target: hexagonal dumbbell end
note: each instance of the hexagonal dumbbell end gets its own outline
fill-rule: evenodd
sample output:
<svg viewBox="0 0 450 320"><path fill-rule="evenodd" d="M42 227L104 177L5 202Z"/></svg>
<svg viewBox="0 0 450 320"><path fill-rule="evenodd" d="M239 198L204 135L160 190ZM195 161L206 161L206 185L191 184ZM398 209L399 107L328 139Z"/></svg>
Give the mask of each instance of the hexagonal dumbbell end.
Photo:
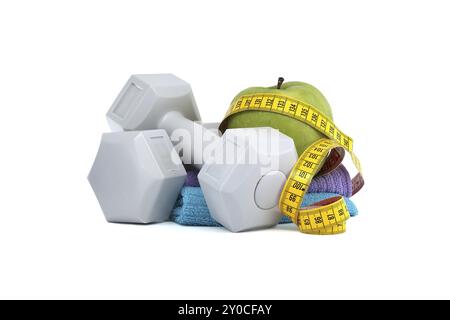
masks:
<svg viewBox="0 0 450 320"><path fill-rule="evenodd" d="M297 159L297 153L293 140L289 137L272 128L252 128L250 129L228 129L212 151L211 156L202 169L198 177L209 209L213 218L229 230L235 232L270 227L276 225L282 216L278 208L278 199L285 181Z"/></svg>
<svg viewBox="0 0 450 320"><path fill-rule="evenodd" d="M186 176L186 172L164 129L138 132L116 132L103 134L98 152L88 178L102 209L106 219L110 222L139 223L147 223L164 221L168 219Z"/></svg>
<svg viewBox="0 0 450 320"><path fill-rule="evenodd" d="M170 112L176 112L184 117L193 121L201 120L191 87L188 83L172 74L142 74L131 76L121 91L106 115L109 125L113 131L143 130L158 129L167 129L160 126L162 119Z"/></svg>

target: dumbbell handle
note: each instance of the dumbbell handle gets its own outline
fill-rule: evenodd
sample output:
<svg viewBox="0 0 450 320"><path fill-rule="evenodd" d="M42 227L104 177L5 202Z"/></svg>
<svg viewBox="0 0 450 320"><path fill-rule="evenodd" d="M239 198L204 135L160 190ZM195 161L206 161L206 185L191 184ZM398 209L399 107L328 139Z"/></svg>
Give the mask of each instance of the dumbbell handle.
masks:
<svg viewBox="0 0 450 320"><path fill-rule="evenodd" d="M182 146L186 149L183 149L183 160L195 166L196 168L201 169L205 160L208 155L203 151L213 143L215 143L221 138L210 130L205 128L201 124L188 119L179 112L177 111L171 111L164 115L158 123L158 129L164 129L172 140L172 141L180 136L191 140L187 141L183 141Z"/></svg>

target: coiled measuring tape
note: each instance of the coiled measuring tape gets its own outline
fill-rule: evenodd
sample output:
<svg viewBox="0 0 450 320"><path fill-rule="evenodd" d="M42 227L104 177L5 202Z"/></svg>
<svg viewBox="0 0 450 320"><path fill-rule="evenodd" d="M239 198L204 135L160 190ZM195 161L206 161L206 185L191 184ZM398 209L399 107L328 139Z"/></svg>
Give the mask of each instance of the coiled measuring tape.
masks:
<svg viewBox="0 0 450 320"><path fill-rule="evenodd" d="M241 112L256 111L265 111L284 115L304 123L324 134L327 138L320 139L312 144L301 154L293 168L284 186L279 199L279 207L281 212L292 220L298 227L301 232L311 234L338 234L346 231L346 222L350 217L344 198L340 196L323 200L305 208L300 208L304 197L314 176L318 173L322 163L325 163L319 173L326 173L331 171L341 163L346 150L351 156L352 161L358 171L357 175L352 179L353 194L357 193L364 184L360 162L353 151L353 139L337 128L331 120L311 105L294 98L287 96L270 93L258 93L239 97L232 102L219 128L223 132L226 128L228 117Z"/></svg>

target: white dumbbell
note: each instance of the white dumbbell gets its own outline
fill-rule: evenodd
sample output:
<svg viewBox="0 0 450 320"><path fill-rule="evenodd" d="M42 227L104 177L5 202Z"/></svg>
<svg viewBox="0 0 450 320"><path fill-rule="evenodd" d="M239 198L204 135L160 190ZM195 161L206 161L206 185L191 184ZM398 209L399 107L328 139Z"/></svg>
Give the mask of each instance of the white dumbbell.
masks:
<svg viewBox="0 0 450 320"><path fill-rule="evenodd" d="M164 129L169 137L177 134L177 129L186 132L191 136L191 143L184 146L183 155L185 161L186 146L190 161L199 168L203 168L198 176L211 216L228 229L235 232L272 226L277 224L281 216L277 206L277 200L287 175L298 157L292 139L270 128L236 129L226 131L222 138L212 134L197 123L200 118L192 92L189 84L171 74L159 74L157 75L134 75L130 78L107 114L108 121L114 130L141 130ZM153 198L148 197L150 207L146 222L160 221L161 215L153 209ZM199 145L194 140L196 132L203 132ZM172 186L173 194L177 195L181 185ZM112 183L119 184L123 174L117 172L118 179ZM134 166L133 162L122 162L122 166ZM168 195L167 191L158 195L157 200ZM123 216L124 222L138 220ZM142 195L152 190L142 190ZM127 134L127 132L116 132L115 134ZM232 152L233 158L230 162L229 156ZM177 166L177 173L183 171ZM152 215L159 218L153 220ZM94 191L99 192L94 185ZM135 214L123 212L126 215ZM205 150L210 149L209 155Z"/></svg>

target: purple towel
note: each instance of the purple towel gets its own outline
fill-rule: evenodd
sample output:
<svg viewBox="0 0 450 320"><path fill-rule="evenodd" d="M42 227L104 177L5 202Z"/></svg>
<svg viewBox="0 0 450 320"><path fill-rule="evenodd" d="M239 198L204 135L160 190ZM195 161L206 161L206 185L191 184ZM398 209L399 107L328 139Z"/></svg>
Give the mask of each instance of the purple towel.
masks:
<svg viewBox="0 0 450 320"><path fill-rule="evenodd" d="M345 167L341 163L336 169L329 173L318 177L314 177L308 190L308 193L334 193L342 195L346 197L351 197L352 193L352 184L350 176L348 172ZM195 167L190 166L186 166L187 176L184 186L199 187L198 177L197 179L198 171Z"/></svg>
<svg viewBox="0 0 450 320"><path fill-rule="evenodd" d="M187 186L194 187L198 187L200 186L199 183L197 176L198 176L199 170L192 166L185 165L185 170L186 168L187 176L184 185Z"/></svg>
<svg viewBox="0 0 450 320"><path fill-rule="evenodd" d="M336 169L329 173L318 177L314 177L308 190L308 193L321 193L323 192L340 194L346 197L352 197L352 182L349 174L346 168L341 163Z"/></svg>

